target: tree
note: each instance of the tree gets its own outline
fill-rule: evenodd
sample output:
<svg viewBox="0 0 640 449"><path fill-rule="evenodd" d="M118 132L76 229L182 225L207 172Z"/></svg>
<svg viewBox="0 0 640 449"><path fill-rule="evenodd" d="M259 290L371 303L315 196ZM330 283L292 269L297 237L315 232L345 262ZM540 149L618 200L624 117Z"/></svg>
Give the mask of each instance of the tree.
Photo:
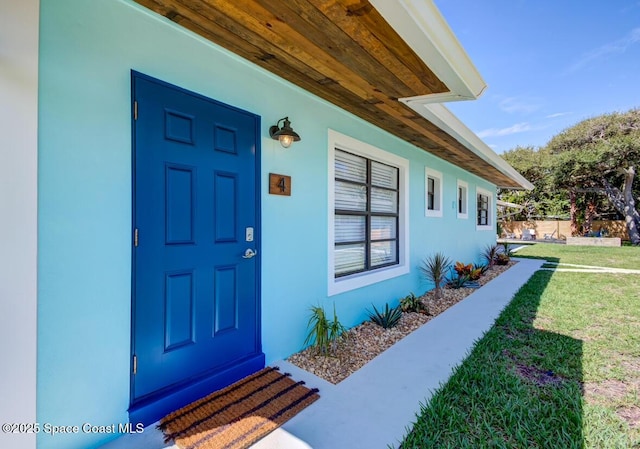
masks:
<svg viewBox="0 0 640 449"><path fill-rule="evenodd" d="M513 217L517 219L529 220L540 217L565 215L567 208L566 194L552 189L549 183L550 163L550 152L545 148L523 147L519 146L502 154L504 159L535 186L532 191L522 190L501 190L499 194L500 198L505 201L522 205L524 209Z"/></svg>
<svg viewBox="0 0 640 449"><path fill-rule="evenodd" d="M586 191L602 193L624 218L632 244L640 246L640 214L636 207L635 198L640 197L640 189L634 182L637 169L640 165L640 109L634 109L624 113L607 114L585 120L553 137L546 147L550 157L549 182L557 189L568 189L571 200L571 216L575 219L577 193Z"/></svg>

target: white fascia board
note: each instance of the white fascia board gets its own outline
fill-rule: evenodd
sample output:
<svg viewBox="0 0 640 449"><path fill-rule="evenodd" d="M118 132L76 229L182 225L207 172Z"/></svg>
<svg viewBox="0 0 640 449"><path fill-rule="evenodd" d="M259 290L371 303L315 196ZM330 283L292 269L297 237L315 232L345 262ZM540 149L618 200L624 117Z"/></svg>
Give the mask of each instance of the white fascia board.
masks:
<svg viewBox="0 0 640 449"><path fill-rule="evenodd" d="M476 68L432 0L370 0L372 5L444 84L449 88L450 92L437 94L429 94L424 96L425 102L438 102L477 99L483 92L487 86Z"/></svg>
<svg viewBox="0 0 640 449"><path fill-rule="evenodd" d="M531 190L535 187L493 151L446 108L440 102L477 99L484 91L487 85L432 0L369 0L373 6L433 72L449 88L450 92L423 95L399 99L435 125L445 131L478 156L515 181L525 189Z"/></svg>
<svg viewBox="0 0 640 449"><path fill-rule="evenodd" d="M454 138L480 158L491 165L499 171L519 184L523 189L531 190L535 187L511 166L511 165L498 155L475 134L468 128L447 108L443 105L425 103L421 97L400 98L400 101L406 104L422 116Z"/></svg>
<svg viewBox="0 0 640 449"><path fill-rule="evenodd" d="M496 200L496 205L500 207L506 207L515 208L519 210L523 210L524 208L524 206L517 204L508 202L501 200Z"/></svg>

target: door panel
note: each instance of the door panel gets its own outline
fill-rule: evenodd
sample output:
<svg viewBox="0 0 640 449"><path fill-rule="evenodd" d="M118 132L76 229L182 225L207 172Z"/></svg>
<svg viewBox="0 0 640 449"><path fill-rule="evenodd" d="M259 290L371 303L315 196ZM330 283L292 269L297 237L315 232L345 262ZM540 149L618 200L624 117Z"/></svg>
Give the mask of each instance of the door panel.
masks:
<svg viewBox="0 0 640 449"><path fill-rule="evenodd" d="M252 227L259 231L258 158L259 117L144 76L133 74L134 98L137 102L137 119L134 123L134 226L138 231L138 243L134 250L133 352L137 360L136 374L132 378L132 403L168 393L206 377L214 376L261 355L259 319L259 257L243 258L246 249L258 250L259 238L245 242L245 228Z"/></svg>

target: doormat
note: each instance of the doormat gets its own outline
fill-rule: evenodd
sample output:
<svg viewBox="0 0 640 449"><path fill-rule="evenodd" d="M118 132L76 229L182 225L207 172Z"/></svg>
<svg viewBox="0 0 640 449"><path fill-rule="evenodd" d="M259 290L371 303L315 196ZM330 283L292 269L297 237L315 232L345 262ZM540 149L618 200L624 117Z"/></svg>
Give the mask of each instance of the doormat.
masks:
<svg viewBox="0 0 640 449"><path fill-rule="evenodd" d="M165 436L165 443L172 441L182 449L245 449L280 426L319 398L318 389L310 389L303 386L304 382L296 382L290 378L290 373L280 373L277 367L267 367L222 390L215 392L164 417L158 426Z"/></svg>

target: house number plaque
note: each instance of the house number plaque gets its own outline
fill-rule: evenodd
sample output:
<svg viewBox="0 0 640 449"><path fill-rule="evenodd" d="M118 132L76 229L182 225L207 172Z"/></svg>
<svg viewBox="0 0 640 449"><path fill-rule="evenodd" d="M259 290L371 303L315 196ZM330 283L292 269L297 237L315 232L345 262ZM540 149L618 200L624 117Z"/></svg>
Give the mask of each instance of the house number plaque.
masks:
<svg viewBox="0 0 640 449"><path fill-rule="evenodd" d="M291 196L291 177L289 176L271 173L269 175L269 193L278 195Z"/></svg>

